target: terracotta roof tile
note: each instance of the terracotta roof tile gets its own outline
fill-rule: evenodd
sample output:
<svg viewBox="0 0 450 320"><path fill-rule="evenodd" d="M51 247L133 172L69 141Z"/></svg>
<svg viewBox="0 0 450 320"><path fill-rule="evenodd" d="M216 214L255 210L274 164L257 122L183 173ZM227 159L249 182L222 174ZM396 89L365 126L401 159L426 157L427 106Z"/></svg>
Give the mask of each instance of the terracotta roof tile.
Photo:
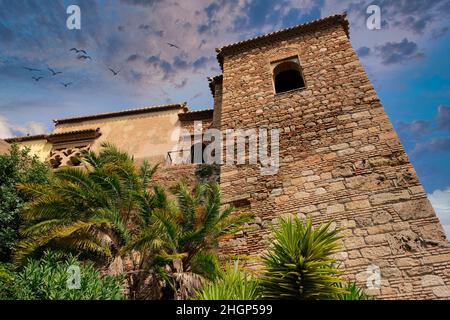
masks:
<svg viewBox="0 0 450 320"><path fill-rule="evenodd" d="M179 119L182 121L187 121L202 120L213 119L213 115L214 111L213 109L205 109L203 110L194 110L189 112L183 113L178 114Z"/></svg>
<svg viewBox="0 0 450 320"><path fill-rule="evenodd" d="M71 140L83 138L95 138L101 135L101 134L98 128L96 129L88 129L71 131L58 133L45 134L29 136L16 137L12 138L5 139L6 142L10 143L30 141L37 140L47 140L51 142L62 140Z"/></svg>
<svg viewBox="0 0 450 320"><path fill-rule="evenodd" d="M166 110L175 109L179 108L187 111L187 106L185 102L184 103L153 106L143 108L122 110L121 111L88 115L75 117L62 119L57 119L53 120L55 124L59 124L76 122L97 119L101 119L120 116L138 114L161 111Z"/></svg>
<svg viewBox="0 0 450 320"><path fill-rule="evenodd" d="M46 139L47 135L45 134L41 134L39 135L31 135L27 136L15 137L4 139L7 143L13 143L29 141L37 140L41 140Z"/></svg>

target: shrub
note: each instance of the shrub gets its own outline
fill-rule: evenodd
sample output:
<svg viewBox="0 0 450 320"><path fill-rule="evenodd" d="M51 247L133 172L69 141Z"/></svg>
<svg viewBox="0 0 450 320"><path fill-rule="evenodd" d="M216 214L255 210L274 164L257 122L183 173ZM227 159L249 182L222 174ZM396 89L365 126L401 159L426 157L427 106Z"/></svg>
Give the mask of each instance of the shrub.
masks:
<svg viewBox="0 0 450 320"><path fill-rule="evenodd" d="M255 300L259 298L260 292L259 283L257 279L240 270L237 261L234 266L228 266L226 270L221 274L220 278L213 282L206 284L197 294L195 299L200 300Z"/></svg>
<svg viewBox="0 0 450 320"><path fill-rule="evenodd" d="M23 207L25 202L31 199L27 194L16 187L20 183L39 183L46 184L49 180L49 168L35 157L30 157L28 149L21 149L16 145L12 145L9 154L4 155L0 155L0 262L10 262L12 253L19 238L19 226L21 222L19 213Z"/></svg>
<svg viewBox="0 0 450 320"><path fill-rule="evenodd" d="M345 289L346 292L338 294L334 297L338 300L374 300L374 297L368 295L360 288L354 283L340 283L336 285L341 288Z"/></svg>
<svg viewBox="0 0 450 320"><path fill-rule="evenodd" d="M293 219L279 219L279 225L274 231L274 241L268 252L263 258L264 265L266 270L262 279L263 293L263 299L334 299L336 295L346 291L335 284L342 282L336 276L340 273L335 266L336 260L331 256L339 250L337 242L340 238L337 230L331 230L330 223L313 228L311 220L303 221L297 217Z"/></svg>
<svg viewBox="0 0 450 320"><path fill-rule="evenodd" d="M1 298L19 300L112 300L123 299L123 277L101 276L91 263L81 264L74 256L55 252L46 252L40 260L29 260L23 269L14 275L7 284L10 286L10 296ZM71 274L68 270L70 266L77 266L80 268L81 280L79 289L71 289L68 285ZM0 288L2 292L8 288Z"/></svg>

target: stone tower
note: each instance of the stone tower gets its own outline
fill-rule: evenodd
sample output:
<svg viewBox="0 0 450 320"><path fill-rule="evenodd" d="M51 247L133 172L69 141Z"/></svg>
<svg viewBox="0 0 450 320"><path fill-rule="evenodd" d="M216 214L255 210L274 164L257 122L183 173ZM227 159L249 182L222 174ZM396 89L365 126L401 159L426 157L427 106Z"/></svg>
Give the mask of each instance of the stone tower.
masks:
<svg viewBox="0 0 450 320"><path fill-rule="evenodd" d="M366 288L367 277L378 268L381 272L381 287L375 283L368 291L385 299L430 299L450 297L450 248L440 224L421 184L349 40L349 25L345 15L337 15L223 47L217 53L224 74L209 80L215 102L214 124L223 131L227 129L276 128L280 130L279 146L280 166L277 174L261 176L259 165L222 165L220 178L222 191L228 201L243 210L249 210L257 215L256 228L237 237L224 244L223 251L253 256L262 254L268 246L271 223L280 215L291 214L312 217L314 223L333 221L343 229L342 253L338 255L349 281L357 281L361 287Z"/></svg>

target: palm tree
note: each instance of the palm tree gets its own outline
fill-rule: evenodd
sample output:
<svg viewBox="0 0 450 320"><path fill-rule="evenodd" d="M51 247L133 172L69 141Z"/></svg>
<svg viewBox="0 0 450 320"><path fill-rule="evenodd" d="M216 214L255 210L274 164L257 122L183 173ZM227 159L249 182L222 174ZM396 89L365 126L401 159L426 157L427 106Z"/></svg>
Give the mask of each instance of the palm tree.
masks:
<svg viewBox="0 0 450 320"><path fill-rule="evenodd" d="M171 190L177 200L175 205L166 202L161 190L156 191L159 208L154 209L149 216L141 217L145 224L139 233L122 250L137 250L148 257L145 261L144 269L153 270L166 284L164 298L185 298L192 295L205 279L213 279L218 275L219 269L218 259L215 251L221 239L231 235L243 229L246 223L253 219L253 214L233 214L233 207L221 208L221 197L218 183L198 184L192 194L185 183L179 183Z"/></svg>
<svg viewBox="0 0 450 320"><path fill-rule="evenodd" d="M80 157L82 167L65 167L54 172L54 176L49 184L23 184L18 186L33 196L23 213L25 223L21 230L24 239L18 244L15 259L20 265L27 257L39 254L47 247L67 249L85 253L92 253L105 257L114 257L120 249L130 238L130 231L128 225L132 219L135 212L151 210L151 196L146 190L149 179L157 169L144 162L139 173L134 166L133 159L126 153L120 151L112 145L104 143L98 155L90 151L83 151Z"/></svg>
<svg viewBox="0 0 450 320"><path fill-rule="evenodd" d="M331 230L330 223L313 228L311 220L306 221L296 218L279 219L279 227L274 230L274 242L268 253L263 257L265 272L261 280L263 288L263 298L268 299L333 299L338 295L347 292L337 284L341 282L337 277L339 272L335 265L337 261L331 256L339 250L338 242L340 238L337 230Z"/></svg>
<svg viewBox="0 0 450 320"><path fill-rule="evenodd" d="M25 238L19 242L15 255L16 262L22 265L28 257L41 255L46 248L59 248L93 256L120 260L123 255L137 256L133 261L133 270L127 270L132 294L137 292L149 275L155 279L151 286L156 291L165 290L164 296L173 298L176 294L183 297L189 296L204 278L212 279L216 276L218 268L218 258L214 251L222 237L228 236L242 229L245 223L251 220L251 214L232 215L232 208L222 209L218 184L199 184L192 194L185 184L181 183L172 189L177 201L170 201L164 190L156 184L151 190L149 185L157 167L145 162L137 171L134 165L133 158L109 144L103 144L99 154L85 150L80 156L81 167L65 167L55 171L49 184L24 184L19 187L33 196L23 213L24 223L20 231Z"/></svg>

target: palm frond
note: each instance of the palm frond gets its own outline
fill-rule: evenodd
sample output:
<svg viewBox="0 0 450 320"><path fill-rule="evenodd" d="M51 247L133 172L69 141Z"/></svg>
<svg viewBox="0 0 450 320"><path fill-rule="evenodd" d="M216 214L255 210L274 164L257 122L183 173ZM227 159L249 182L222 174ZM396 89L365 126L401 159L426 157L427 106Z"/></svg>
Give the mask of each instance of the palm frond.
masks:
<svg viewBox="0 0 450 320"><path fill-rule="evenodd" d="M149 182L156 172L159 166L159 164L157 164L153 166L146 160L144 160L144 161L140 168L140 177L142 184L143 190L147 189Z"/></svg>

